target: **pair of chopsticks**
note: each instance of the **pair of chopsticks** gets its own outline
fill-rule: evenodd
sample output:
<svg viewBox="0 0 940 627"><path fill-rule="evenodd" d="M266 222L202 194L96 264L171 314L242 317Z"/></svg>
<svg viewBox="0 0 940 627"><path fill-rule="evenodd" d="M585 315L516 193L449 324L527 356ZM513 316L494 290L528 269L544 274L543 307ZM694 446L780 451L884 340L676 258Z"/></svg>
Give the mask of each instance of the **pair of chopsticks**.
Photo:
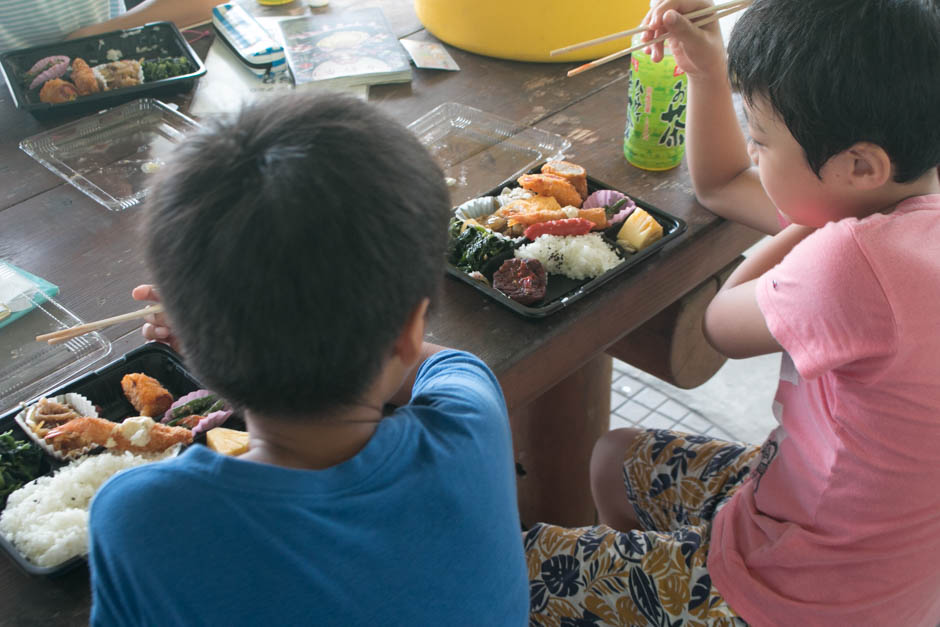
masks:
<svg viewBox="0 0 940 627"><path fill-rule="evenodd" d="M154 304L139 310L100 320L37 336L35 341L45 341L49 344L57 344L65 342L77 336L109 326L123 322L142 318L148 315L162 313L164 309L162 304Z"/></svg>
<svg viewBox="0 0 940 627"><path fill-rule="evenodd" d="M752 0L732 0L721 4L684 14L695 25L700 27L714 22L726 16L744 9L751 4ZM663 35L637 45L619 51L577 67L567 72L568 77L576 75L637 51L653 44L665 41L668 35ZM627 37L649 30L644 24L634 28L550 51L550 57L614 40Z"/></svg>

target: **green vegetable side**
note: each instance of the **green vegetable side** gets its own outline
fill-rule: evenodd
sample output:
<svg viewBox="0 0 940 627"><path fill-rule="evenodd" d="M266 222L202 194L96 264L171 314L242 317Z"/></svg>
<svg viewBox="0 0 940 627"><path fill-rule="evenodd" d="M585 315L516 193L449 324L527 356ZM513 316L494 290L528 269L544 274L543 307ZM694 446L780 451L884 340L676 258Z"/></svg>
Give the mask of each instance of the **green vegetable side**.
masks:
<svg viewBox="0 0 940 627"><path fill-rule="evenodd" d="M224 401L214 394L210 394L192 400L171 410L170 415L171 420L167 422L167 426L175 426L184 418L193 415L207 414L221 409L224 405Z"/></svg>
<svg viewBox="0 0 940 627"><path fill-rule="evenodd" d="M449 241L447 258L449 262L458 268L469 273L477 270L489 279L505 260L512 257L516 246L515 241L496 234L482 227L474 226L469 226L461 232L464 223L457 218L452 218L449 227Z"/></svg>
<svg viewBox="0 0 940 627"><path fill-rule="evenodd" d="M41 449L30 442L16 440L10 430L0 435L0 510L5 507L8 495L23 485L39 476L42 456Z"/></svg>
<svg viewBox="0 0 940 627"><path fill-rule="evenodd" d="M150 82L169 78L189 73L196 69L191 62L184 57L166 57L152 60L146 60L141 62L145 82Z"/></svg>

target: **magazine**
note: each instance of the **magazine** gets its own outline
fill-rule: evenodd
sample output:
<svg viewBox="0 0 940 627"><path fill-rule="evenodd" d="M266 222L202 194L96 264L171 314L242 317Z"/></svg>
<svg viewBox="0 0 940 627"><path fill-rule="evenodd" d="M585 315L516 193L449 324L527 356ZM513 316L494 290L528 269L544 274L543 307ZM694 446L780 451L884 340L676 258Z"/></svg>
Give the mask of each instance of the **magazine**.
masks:
<svg viewBox="0 0 940 627"><path fill-rule="evenodd" d="M332 14L304 16L280 21L288 64L296 85L300 87L309 84L325 84L349 86L409 82L412 76L409 62L400 43L393 33L381 9L369 8Z"/></svg>

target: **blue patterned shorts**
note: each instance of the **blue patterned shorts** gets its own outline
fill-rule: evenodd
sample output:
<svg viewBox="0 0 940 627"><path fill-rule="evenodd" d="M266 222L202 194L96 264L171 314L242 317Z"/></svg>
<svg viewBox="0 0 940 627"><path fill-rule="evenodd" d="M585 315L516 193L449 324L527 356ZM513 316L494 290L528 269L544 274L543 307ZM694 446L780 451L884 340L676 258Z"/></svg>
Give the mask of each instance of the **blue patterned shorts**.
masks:
<svg viewBox="0 0 940 627"><path fill-rule="evenodd" d="M759 455L759 447L663 430L649 430L640 434L625 453L623 469L626 493L644 529L622 533L604 525L571 529L538 523L524 535L530 582L531 613L530 626L652 625L667 627L745 625L712 585L706 566L712 519L718 509L749 474Z"/></svg>

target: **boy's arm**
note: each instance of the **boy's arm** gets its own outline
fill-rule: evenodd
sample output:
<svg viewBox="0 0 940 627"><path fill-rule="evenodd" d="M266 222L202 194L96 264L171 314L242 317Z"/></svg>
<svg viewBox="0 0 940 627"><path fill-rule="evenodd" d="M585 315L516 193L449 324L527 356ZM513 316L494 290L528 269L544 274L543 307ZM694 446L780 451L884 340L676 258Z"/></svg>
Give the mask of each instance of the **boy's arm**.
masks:
<svg viewBox="0 0 940 627"><path fill-rule="evenodd" d="M206 21L211 19L211 9L218 4L220 0L146 0L118 17L96 24L90 25L69 34L67 40L111 31L139 26L150 22L163 21L172 21L181 29L187 26Z"/></svg>
<svg viewBox="0 0 940 627"><path fill-rule="evenodd" d="M756 291L758 278L778 264L794 247L816 229L798 225L791 225L775 236L746 259L731 275L707 308L703 323L703 329L707 340L716 350L730 358L744 358L781 351L781 346L770 332L757 302Z"/></svg>
<svg viewBox="0 0 940 627"><path fill-rule="evenodd" d="M776 208L764 190L748 153L747 145L736 114L727 75L726 59L720 28L716 22L699 28L681 15L711 4L701 0L668 0L654 4L645 21L653 29L644 36L648 39L663 34L670 35L669 42L678 64L688 75L689 93L686 117L686 156L694 190L699 201L713 212L727 219L744 224L767 234L777 233L780 229ZM662 43L652 46L651 54L654 60L662 59Z"/></svg>

